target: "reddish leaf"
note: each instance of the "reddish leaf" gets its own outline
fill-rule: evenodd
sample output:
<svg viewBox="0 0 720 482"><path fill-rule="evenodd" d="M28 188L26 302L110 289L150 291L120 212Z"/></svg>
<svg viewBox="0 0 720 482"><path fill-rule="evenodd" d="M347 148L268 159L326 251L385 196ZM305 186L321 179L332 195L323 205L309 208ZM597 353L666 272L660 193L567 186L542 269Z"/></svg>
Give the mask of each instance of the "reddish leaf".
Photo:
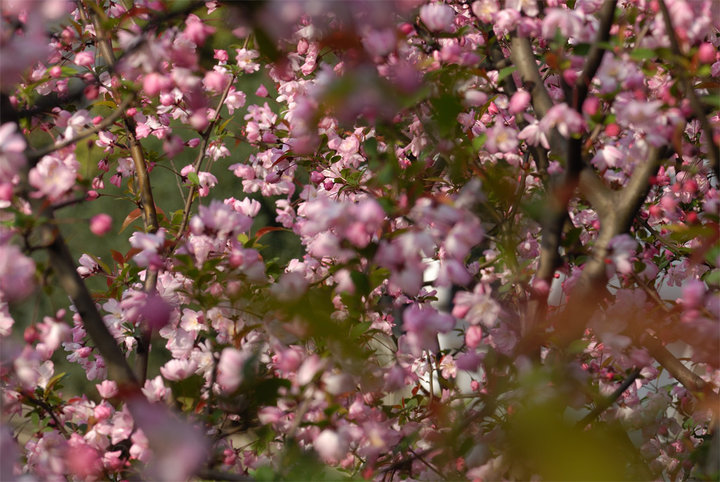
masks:
<svg viewBox="0 0 720 482"><path fill-rule="evenodd" d="M134 221L138 219L141 215L142 214L140 209L136 207L136 209L130 212L125 219L121 227L120 232L121 233Z"/></svg>
<svg viewBox="0 0 720 482"><path fill-rule="evenodd" d="M111 249L110 251L113 259L116 263L120 264L124 264L125 260L123 256L120 252Z"/></svg>
<svg viewBox="0 0 720 482"><path fill-rule="evenodd" d="M269 226L271 227L264 227L257 231L255 238L256 241L269 232L276 231L282 231L286 230L286 228L280 227L275 227Z"/></svg>

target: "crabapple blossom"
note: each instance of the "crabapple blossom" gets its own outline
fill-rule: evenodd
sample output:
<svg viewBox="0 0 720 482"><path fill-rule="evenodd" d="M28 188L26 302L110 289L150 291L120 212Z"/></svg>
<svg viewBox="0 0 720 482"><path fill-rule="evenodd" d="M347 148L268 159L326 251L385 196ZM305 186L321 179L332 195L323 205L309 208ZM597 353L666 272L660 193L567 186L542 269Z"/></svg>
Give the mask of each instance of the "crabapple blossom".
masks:
<svg viewBox="0 0 720 482"><path fill-rule="evenodd" d="M165 0L78 2L44 0L31 4L4 1L0 23L0 447L0 479L16 480L342 479L455 480L709 479L719 432L711 410L720 395L718 268L718 115L713 86L720 72L718 28L713 0L579 0L574 2L518 0L351 2L169 2ZM95 236L83 236L83 219Z"/></svg>

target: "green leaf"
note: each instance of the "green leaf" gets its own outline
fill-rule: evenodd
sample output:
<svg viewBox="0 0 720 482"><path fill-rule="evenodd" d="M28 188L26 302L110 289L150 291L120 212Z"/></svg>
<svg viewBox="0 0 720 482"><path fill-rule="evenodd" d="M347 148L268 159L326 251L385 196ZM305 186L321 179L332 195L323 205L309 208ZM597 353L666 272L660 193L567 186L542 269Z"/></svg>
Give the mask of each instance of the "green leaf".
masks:
<svg viewBox="0 0 720 482"><path fill-rule="evenodd" d="M350 335L351 339L355 339L367 332L373 322L363 322L353 325L350 331Z"/></svg>
<svg viewBox="0 0 720 482"><path fill-rule="evenodd" d="M445 137L449 135L457 125L457 116L463 109L462 105L456 96L445 94L438 98L430 100L435 112L435 118L439 132Z"/></svg>
<svg viewBox="0 0 720 482"><path fill-rule="evenodd" d="M357 271L352 271L350 274L351 279L355 287L360 295L368 295L371 289L369 277L365 274Z"/></svg>
<svg viewBox="0 0 720 482"><path fill-rule="evenodd" d="M498 74L498 79L497 81L499 85L506 77L510 75L517 70L517 67L513 65L513 66L506 67L500 70Z"/></svg>
<svg viewBox="0 0 720 482"><path fill-rule="evenodd" d="M720 108L720 95L708 95L702 97L702 100L707 104Z"/></svg>
<svg viewBox="0 0 720 482"><path fill-rule="evenodd" d="M193 185L198 186L200 185L198 174L194 172L190 172L187 176L188 179Z"/></svg>
<svg viewBox="0 0 720 482"><path fill-rule="evenodd" d="M630 53L630 57L635 60L639 60L639 61L651 59L656 57L656 53L655 50L647 48L636 48Z"/></svg>

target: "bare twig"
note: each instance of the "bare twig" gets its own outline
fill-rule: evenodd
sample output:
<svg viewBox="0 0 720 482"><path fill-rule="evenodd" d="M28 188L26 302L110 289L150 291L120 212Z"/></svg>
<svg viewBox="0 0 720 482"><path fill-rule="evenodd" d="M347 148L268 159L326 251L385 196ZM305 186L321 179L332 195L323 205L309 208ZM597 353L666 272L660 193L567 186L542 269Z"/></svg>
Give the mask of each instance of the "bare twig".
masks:
<svg viewBox="0 0 720 482"><path fill-rule="evenodd" d="M640 373L641 369L635 369L613 393L596 404L595 408L576 424L579 428L583 428L594 420L614 403L637 378Z"/></svg>
<svg viewBox="0 0 720 482"><path fill-rule="evenodd" d="M73 137L56 143L38 151L32 151L28 153L28 160L33 165L44 156L78 142L111 126L118 118L122 116L127 108L134 101L135 95L130 95L121 102L112 113L107 116L98 124L91 128L79 132Z"/></svg>

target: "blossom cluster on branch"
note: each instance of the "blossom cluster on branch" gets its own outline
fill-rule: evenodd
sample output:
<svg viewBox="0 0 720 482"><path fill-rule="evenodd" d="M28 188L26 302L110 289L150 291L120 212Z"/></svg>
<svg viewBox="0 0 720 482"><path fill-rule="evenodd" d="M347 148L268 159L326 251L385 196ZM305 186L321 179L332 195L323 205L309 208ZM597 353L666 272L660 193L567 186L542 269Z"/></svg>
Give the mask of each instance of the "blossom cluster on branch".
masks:
<svg viewBox="0 0 720 482"><path fill-rule="evenodd" d="M455 0L203 2L96 0L5 1L0 6L0 480L220 479L537 480L711 479L720 473L720 266L720 22L715 0ZM69 304L25 319L20 304L61 290ZM113 207L80 223L63 218L64 209L112 200ZM129 248L99 253L101 235L123 238ZM65 388L73 366L81 367L83 394ZM70 230L88 243L80 253L63 238ZM172 186L159 185L160 170L173 174ZM277 256L285 248L301 255Z"/></svg>

